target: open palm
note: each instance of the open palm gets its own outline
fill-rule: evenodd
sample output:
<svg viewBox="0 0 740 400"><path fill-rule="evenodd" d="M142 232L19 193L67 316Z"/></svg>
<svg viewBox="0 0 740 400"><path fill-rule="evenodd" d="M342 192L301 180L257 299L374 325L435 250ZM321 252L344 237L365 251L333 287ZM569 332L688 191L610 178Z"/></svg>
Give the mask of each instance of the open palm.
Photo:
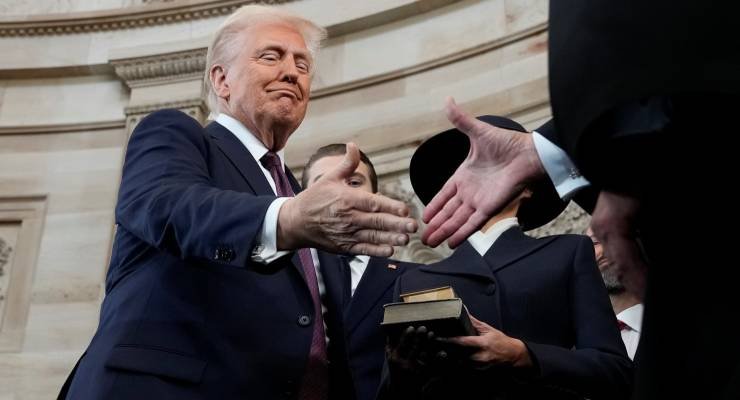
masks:
<svg viewBox="0 0 740 400"><path fill-rule="evenodd" d="M450 247L454 248L483 225L492 216L496 214L524 189L528 183L544 175L545 171L537 155L531 135L516 131L499 128L476 119L466 114L449 98L445 109L448 118L458 130L464 133L469 137L471 145L468 156L440 191L424 210L423 219L428 225L422 237L423 242L435 247L447 239Z"/></svg>

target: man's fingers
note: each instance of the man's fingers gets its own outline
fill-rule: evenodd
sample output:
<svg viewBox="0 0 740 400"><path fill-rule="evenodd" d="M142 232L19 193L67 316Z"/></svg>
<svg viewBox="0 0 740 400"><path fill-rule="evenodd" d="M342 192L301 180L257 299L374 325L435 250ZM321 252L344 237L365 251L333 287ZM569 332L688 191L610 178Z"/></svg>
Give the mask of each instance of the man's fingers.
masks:
<svg viewBox="0 0 740 400"><path fill-rule="evenodd" d="M461 206L455 210L454 214L443 220L443 213L438 214L433 221L431 221L430 226L435 223L443 222L434 232L431 232L426 243L431 246L436 246L457 232L470 218L474 211L470 206ZM448 243L453 249L461 240L455 243ZM467 234L474 232L474 229ZM435 220L440 217L440 221ZM462 240L468 237L464 236Z"/></svg>
<svg viewBox="0 0 740 400"><path fill-rule="evenodd" d="M394 251L393 247L389 245L378 245L367 243L356 243L348 249L341 249L342 251L346 251L352 254L367 255L377 257L390 257L393 255Z"/></svg>
<svg viewBox="0 0 740 400"><path fill-rule="evenodd" d="M447 339L446 341L460 346L467 347L482 347L482 338L479 336L459 336L457 337L452 337Z"/></svg>
<svg viewBox="0 0 740 400"><path fill-rule="evenodd" d="M351 176L358 167L360 160L359 150L356 144L351 142L346 144L346 152L343 161L335 168L324 175L321 179L332 180L343 180Z"/></svg>
<svg viewBox="0 0 740 400"><path fill-rule="evenodd" d="M415 333L415 329L413 326L409 326L402 332L400 337L399 342L396 348L396 353L400 358L407 359L410 352L412 348L412 343L414 339Z"/></svg>
<svg viewBox="0 0 740 400"><path fill-rule="evenodd" d="M376 230L399 234L414 233L418 227L416 221L410 218L399 217L395 215L384 213L376 213L356 212L352 219L352 224L358 232L362 230ZM379 242L382 244L389 244L398 245L396 240Z"/></svg>
<svg viewBox="0 0 740 400"><path fill-rule="evenodd" d="M445 205L455 196L457 191L455 183L448 181L425 208L422 216L425 223L429 224L440 211L444 209Z"/></svg>
<svg viewBox="0 0 740 400"><path fill-rule="evenodd" d="M420 326L412 333L413 337L412 343L411 350L408 355L408 359L415 360L419 358L420 353L424 348L424 343L426 338L427 330L425 326Z"/></svg>
<svg viewBox="0 0 740 400"><path fill-rule="evenodd" d="M354 237L358 243L378 244L381 245L385 244L395 246L403 246L407 244L409 240L408 235L378 230L369 229L365 229L355 232Z"/></svg>
<svg viewBox="0 0 740 400"><path fill-rule="evenodd" d="M462 203L459 197L455 196L448 200L444 206L428 224L426 231L422 237L422 241L428 240L439 228L447 220L456 213ZM426 243L432 246L438 245L439 243L434 244Z"/></svg>
<svg viewBox="0 0 740 400"><path fill-rule="evenodd" d="M407 217L409 214L409 207L404 203L379 194L372 194L348 188L349 195L346 197L351 201L350 206L354 209L374 213L387 213L402 217Z"/></svg>
<svg viewBox="0 0 740 400"><path fill-rule="evenodd" d="M470 356L470 360L481 363L484 363L490 361L487 353L484 349L480 351L475 353Z"/></svg>
<svg viewBox="0 0 740 400"><path fill-rule="evenodd" d="M467 209L469 210L464 210L464 215L470 215L466 218L460 217L464 222L461 227L456 230L448 239L448 244L451 248L455 248L467 239L471 235L481 228L489 218L489 216L477 210ZM454 215L453 218L457 218Z"/></svg>

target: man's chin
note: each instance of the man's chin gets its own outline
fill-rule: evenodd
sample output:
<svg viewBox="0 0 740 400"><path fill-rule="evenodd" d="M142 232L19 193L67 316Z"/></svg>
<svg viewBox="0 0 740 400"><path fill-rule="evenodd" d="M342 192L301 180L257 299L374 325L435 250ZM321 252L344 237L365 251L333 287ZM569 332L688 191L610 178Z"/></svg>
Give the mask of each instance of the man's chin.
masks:
<svg viewBox="0 0 740 400"><path fill-rule="evenodd" d="M271 110L270 114L270 118L274 124L285 126L289 126L294 125L297 129L297 127L302 121L304 113L300 113L298 109L292 105L279 104Z"/></svg>

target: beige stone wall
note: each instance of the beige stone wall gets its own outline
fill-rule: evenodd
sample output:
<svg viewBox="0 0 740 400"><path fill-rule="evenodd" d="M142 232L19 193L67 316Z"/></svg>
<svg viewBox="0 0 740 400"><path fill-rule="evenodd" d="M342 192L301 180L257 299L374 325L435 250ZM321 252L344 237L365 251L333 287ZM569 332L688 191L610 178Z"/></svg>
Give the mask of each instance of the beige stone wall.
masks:
<svg viewBox="0 0 740 400"><path fill-rule="evenodd" d="M113 227L113 213L126 137L143 115L162 107L180 108L203 122L208 114L201 91L201 79L208 36L232 8L250 1L225 0L47 0L36 2L4 2L0 10L0 149L0 239L0 319L0 399L52 399L96 327ZM406 169L414 148L424 139L450 126L441 112L445 97L452 94L469 113L510 115L532 130L549 117L547 82L547 0L275 0L280 6L302 13L328 28L330 36L320 57L307 119L294 135L286 152L289 165L297 172L314 149L327 143L355 141L371 156L379 172L382 192L410 203L417 217L423 209L411 190ZM398 258L429 262L449 253L449 249L426 249L415 236L410 246L398 250ZM559 220L534 234L581 230L586 220L579 209L571 209Z"/></svg>
<svg viewBox="0 0 740 400"><path fill-rule="evenodd" d="M125 133L122 121L114 125L77 127L67 132L66 126L50 127L33 131L16 128L0 128L0 228L0 235L9 239L15 250L7 267L6 283L11 287L4 289L4 313L0 313L0 399L49 399L59 387L65 374L87 344L96 325L112 230L113 210L120 171ZM17 236L21 227L33 219L38 221L36 230L22 237ZM20 258L22 247L32 252L33 256ZM21 315L19 324L8 319L12 313ZM15 210L24 210L24 215L13 215ZM15 235L9 235L9 229L14 227ZM13 289L17 297L12 299Z"/></svg>

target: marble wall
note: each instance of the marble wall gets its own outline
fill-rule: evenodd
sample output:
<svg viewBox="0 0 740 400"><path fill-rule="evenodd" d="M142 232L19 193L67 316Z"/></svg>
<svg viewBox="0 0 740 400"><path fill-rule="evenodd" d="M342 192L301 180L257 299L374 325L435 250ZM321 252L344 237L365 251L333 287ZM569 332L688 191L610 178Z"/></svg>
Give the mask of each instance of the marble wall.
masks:
<svg viewBox="0 0 740 400"><path fill-rule="evenodd" d="M0 332L0 399L52 399L96 327L113 230L113 212L126 139L141 117L164 106L182 109L203 122L208 115L200 88L206 47L211 33L232 8L250 1L220 0L43 0L32 2L0 1L0 140ZM450 126L442 112L445 96L452 95L470 114L508 114L532 130L550 117L547 83L547 0L299 0L273 2L311 18L329 29L330 36L320 56L307 118L291 139L286 154L288 163L297 173L315 148L328 143L354 141L372 157L380 176L382 192L410 203L417 218L423 209L408 184L408 159L422 140ZM581 232L587 220L581 209L569 208L557 221L532 233ZM398 258L431 261L450 253L447 248L428 249L415 236L409 246L398 249Z"/></svg>

